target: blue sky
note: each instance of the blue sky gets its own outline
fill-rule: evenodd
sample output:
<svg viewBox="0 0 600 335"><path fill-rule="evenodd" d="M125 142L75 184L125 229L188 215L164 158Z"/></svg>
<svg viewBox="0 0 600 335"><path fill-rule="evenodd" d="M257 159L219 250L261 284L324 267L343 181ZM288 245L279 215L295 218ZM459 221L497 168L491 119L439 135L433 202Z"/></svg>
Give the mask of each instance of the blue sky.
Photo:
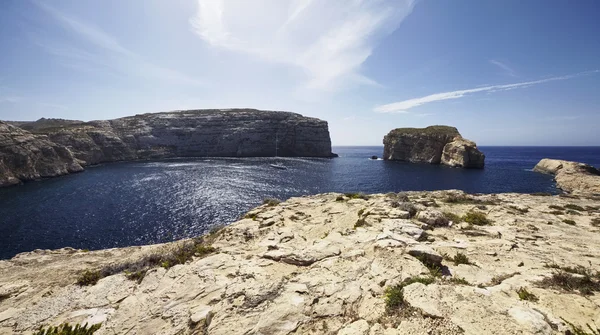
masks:
<svg viewBox="0 0 600 335"><path fill-rule="evenodd" d="M334 145L380 145L384 135L393 128L446 124L456 126L464 136L482 145L600 145L600 19L600 2L592 0L565 1L321 0L159 0L49 1L5 0L0 5L0 119L33 120L43 117L91 120L178 109L247 107L291 111L328 120Z"/></svg>

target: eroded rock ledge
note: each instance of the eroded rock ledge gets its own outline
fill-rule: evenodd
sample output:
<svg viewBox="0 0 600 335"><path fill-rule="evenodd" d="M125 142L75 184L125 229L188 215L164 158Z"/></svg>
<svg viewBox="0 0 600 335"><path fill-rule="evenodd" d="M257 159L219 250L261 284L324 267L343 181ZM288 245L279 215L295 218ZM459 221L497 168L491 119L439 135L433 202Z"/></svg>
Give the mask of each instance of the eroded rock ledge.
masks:
<svg viewBox="0 0 600 335"><path fill-rule="evenodd" d="M447 126L432 126L424 128L398 128L391 131L384 137L384 159L414 162L419 163L442 164L455 167L472 168L483 168L485 164L485 155L478 150L475 143L463 138L456 128Z"/></svg>
<svg viewBox="0 0 600 335"><path fill-rule="evenodd" d="M7 261L0 261L0 334L29 334L40 326L64 323L103 323L97 334L348 334L373 335L406 334L564 334L569 327L563 319L583 328L586 323L600 325L599 273L594 273L600 266L600 208L596 200L578 197L508 194L474 196L455 191L439 191L365 196L357 195L326 194L290 199L278 205L264 205L249 212L246 217L212 235L211 240L216 252L167 269L160 267L149 270L140 282L127 279L126 274L110 275L92 286L75 286L76 278L84 271L139 259L145 255L164 252L178 243L85 252L71 249L25 253ZM559 273L581 284L578 278L589 278L588 286L556 286L552 278ZM401 288L401 299L385 306L391 288Z"/></svg>
<svg viewBox="0 0 600 335"><path fill-rule="evenodd" d="M550 159L544 158L534 167L534 171L542 173L551 174L555 176L555 180L559 188L569 193L589 195L600 195L600 170L588 164L562 160Z"/></svg>
<svg viewBox="0 0 600 335"><path fill-rule="evenodd" d="M0 123L0 186L18 183L23 181L64 174L81 170L81 166L110 162L144 159L157 159L173 157L267 157L276 155L276 141L278 146L277 155L282 156L311 157L333 157L327 122L295 113L246 109L228 110L193 110L145 114L111 120L86 122L55 119L43 119L33 122Z"/></svg>

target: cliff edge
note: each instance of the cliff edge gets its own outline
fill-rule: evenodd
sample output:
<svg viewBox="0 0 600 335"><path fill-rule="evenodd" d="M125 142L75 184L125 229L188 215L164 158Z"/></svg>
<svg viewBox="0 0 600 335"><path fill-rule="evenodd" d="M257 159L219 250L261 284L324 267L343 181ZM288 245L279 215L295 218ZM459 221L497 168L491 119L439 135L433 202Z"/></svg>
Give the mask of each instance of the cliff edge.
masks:
<svg viewBox="0 0 600 335"><path fill-rule="evenodd" d="M567 192L577 194L600 195L600 171L594 167L587 164L569 161L544 158L534 167L533 171L554 175L558 187Z"/></svg>
<svg viewBox="0 0 600 335"><path fill-rule="evenodd" d="M384 147L384 160L392 160L436 164L442 164L455 167L472 168L483 168L485 164L485 155L479 150L474 142L464 139L455 127L443 126L437 125L424 128L398 128L391 131L385 136L383 141Z"/></svg>
<svg viewBox="0 0 600 335"><path fill-rule="evenodd" d="M454 191L370 195L333 193L290 199L279 204L273 201L252 210L242 220L194 241L182 241L159 245L90 251L67 249L26 253L0 263L0 334L30 334L41 327L68 322L72 324L102 324L96 334L200 334L221 335L244 334L329 334L333 335L468 334L583 334L572 327L600 326L600 272L600 211L594 199L518 194L470 195Z"/></svg>

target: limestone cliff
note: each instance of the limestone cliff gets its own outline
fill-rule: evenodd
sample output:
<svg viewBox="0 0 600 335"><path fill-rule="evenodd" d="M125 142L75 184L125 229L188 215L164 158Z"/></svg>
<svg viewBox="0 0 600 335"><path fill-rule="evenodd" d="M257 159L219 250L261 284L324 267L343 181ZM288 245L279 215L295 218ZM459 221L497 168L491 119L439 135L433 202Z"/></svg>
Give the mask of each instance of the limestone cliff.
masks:
<svg viewBox="0 0 600 335"><path fill-rule="evenodd" d="M156 260L181 250L182 241L168 244L92 251L66 249L53 251L43 250L21 254L10 260L0 261L0 334L30 334L41 327L68 322L72 324L102 324L96 334L204 334L215 335L260 334L285 335L289 334L372 335L463 334L544 335L579 334L567 322L579 327L600 325L600 249L600 213L596 199L508 194L472 196L455 191L437 191L350 197L339 194L326 194L290 199L278 205L263 205L249 212L245 218L205 237L202 248L182 265L166 266ZM89 286L80 286L75 283L86 272L104 277ZM581 207L577 213L552 209Z"/></svg>
<svg viewBox="0 0 600 335"><path fill-rule="evenodd" d="M535 172L545 173L554 175L558 187L566 192L578 194L600 194L600 171L594 167L587 164L562 160L550 159L544 158L534 168Z"/></svg>
<svg viewBox="0 0 600 335"><path fill-rule="evenodd" d="M46 177L52 177L75 172L82 171L82 167L67 148L51 141L46 136L40 135L35 135L29 132L1 121L0 122L0 187L17 184L22 181L33 180Z"/></svg>
<svg viewBox="0 0 600 335"><path fill-rule="evenodd" d="M447 126L431 126L424 128L400 128L390 131L384 138L384 159L447 165L456 167L473 168L484 168L485 155L478 150L474 142L464 139L460 134L456 128Z"/></svg>
<svg viewBox="0 0 600 335"><path fill-rule="evenodd" d="M280 156L319 157L333 157L327 122L293 113L247 109L229 110L194 110L136 115L112 120L87 122L57 119L43 119L33 122L22 122L0 123L0 186L6 186L29 180L60 175L82 170L82 166L110 162L143 159L156 159L172 157L250 157L275 156L276 152Z"/></svg>

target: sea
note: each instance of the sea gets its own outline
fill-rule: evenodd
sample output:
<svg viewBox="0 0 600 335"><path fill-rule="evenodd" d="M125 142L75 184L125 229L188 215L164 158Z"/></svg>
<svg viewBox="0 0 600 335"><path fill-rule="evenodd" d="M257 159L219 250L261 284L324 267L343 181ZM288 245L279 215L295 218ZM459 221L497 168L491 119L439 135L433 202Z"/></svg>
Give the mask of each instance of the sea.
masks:
<svg viewBox="0 0 600 335"><path fill-rule="evenodd" d="M10 258L21 252L68 247L91 250L166 242L201 235L214 226L232 223L253 207L260 205L265 198L287 199L291 197L330 192L352 192L381 193L420 190L460 189L470 193L516 192L521 193L543 192L558 193L551 176L533 172L532 169L541 158L553 158L584 162L600 168L600 147L479 147L486 155L486 169L478 170L453 168L441 166L369 159L373 155L382 156L383 146L368 147L333 147L340 157L331 159L295 158L206 158L112 163L88 168L81 173L27 183L23 185L0 189L0 259ZM270 164L284 165L287 169L273 169Z"/></svg>

